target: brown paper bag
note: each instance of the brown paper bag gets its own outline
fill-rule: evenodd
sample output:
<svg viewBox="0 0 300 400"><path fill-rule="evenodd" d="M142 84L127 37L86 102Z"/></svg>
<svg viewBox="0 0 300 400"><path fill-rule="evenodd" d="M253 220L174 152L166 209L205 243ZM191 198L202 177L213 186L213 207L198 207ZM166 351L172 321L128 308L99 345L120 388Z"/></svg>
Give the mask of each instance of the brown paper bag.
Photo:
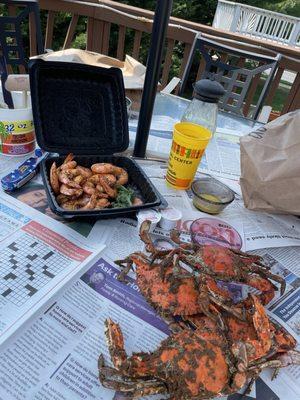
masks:
<svg viewBox="0 0 300 400"><path fill-rule="evenodd" d="M296 215L300 215L300 110L288 113L282 116L244 137L240 138L241 154L241 175L240 182L245 205L248 209L276 213L286 213Z"/></svg>

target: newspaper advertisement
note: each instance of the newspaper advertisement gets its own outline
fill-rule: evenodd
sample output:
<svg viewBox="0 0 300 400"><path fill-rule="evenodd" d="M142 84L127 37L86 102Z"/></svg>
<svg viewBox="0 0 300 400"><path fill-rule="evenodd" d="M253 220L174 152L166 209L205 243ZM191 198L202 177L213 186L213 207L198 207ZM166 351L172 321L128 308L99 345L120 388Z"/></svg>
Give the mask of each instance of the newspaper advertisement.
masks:
<svg viewBox="0 0 300 400"><path fill-rule="evenodd" d="M95 255L103 249L102 245L94 246L74 231L18 201L6 194L0 192L0 221L1 225L0 238L0 342L4 341L11 333L25 321L47 296L54 292L81 267L92 260Z"/></svg>
<svg viewBox="0 0 300 400"><path fill-rule="evenodd" d="M63 288L18 331L2 345L0 360L0 400L76 400L82 399L123 400L133 398L118 391L112 391L101 387L98 378L98 355L103 354L107 365L111 366L104 331L104 323L107 317L120 324L125 338L125 346L128 356L133 352L146 351L153 351L170 332L165 322L161 320L141 295L133 278L129 276L126 283L116 280L120 269L112 262L117 256L106 251L92 266L79 272L70 283ZM248 398L257 400L282 399L297 400L299 396L299 366L294 368L294 381L290 382L290 371L281 370L276 380L270 381L272 370L264 371L262 377L257 380ZM146 399L163 399L161 395ZM228 396L228 400L234 400L234 396Z"/></svg>

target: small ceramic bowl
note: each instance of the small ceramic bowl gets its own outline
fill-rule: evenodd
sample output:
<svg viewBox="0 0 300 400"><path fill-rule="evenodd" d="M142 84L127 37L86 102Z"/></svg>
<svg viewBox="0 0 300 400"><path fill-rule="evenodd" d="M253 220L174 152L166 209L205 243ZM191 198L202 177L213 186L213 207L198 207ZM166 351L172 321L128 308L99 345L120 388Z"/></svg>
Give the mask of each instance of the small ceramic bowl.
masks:
<svg viewBox="0 0 300 400"><path fill-rule="evenodd" d="M209 176L203 176L192 183L191 189L194 195L193 202L194 206L201 211L210 214L217 214L219 213L234 200L235 196L233 191L225 185L217 180Z"/></svg>

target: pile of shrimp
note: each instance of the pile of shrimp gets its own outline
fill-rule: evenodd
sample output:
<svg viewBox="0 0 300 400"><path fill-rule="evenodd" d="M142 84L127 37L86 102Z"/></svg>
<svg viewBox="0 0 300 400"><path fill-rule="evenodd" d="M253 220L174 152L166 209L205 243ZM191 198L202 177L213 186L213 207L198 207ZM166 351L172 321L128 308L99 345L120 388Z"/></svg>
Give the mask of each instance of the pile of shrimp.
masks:
<svg viewBox="0 0 300 400"><path fill-rule="evenodd" d="M117 197L117 189L119 185L125 185L128 181L128 174L126 170L109 163L97 163L88 168L78 165L74 158L73 154L69 154L59 168L54 161L50 169L50 184L56 196L57 203L63 208L67 210L94 210L106 208L110 206L112 201Z"/></svg>

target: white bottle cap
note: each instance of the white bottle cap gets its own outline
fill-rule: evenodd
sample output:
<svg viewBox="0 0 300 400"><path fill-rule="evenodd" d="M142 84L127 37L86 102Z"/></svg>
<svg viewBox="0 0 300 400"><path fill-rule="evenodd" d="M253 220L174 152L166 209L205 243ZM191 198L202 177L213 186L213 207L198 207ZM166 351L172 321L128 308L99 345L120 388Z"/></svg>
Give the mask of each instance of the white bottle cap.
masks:
<svg viewBox="0 0 300 400"><path fill-rule="evenodd" d="M168 207L168 208L160 210L161 215L161 219L159 223L160 227L165 230L170 230L175 228L177 224L182 218L182 212L179 210L173 207Z"/></svg>

